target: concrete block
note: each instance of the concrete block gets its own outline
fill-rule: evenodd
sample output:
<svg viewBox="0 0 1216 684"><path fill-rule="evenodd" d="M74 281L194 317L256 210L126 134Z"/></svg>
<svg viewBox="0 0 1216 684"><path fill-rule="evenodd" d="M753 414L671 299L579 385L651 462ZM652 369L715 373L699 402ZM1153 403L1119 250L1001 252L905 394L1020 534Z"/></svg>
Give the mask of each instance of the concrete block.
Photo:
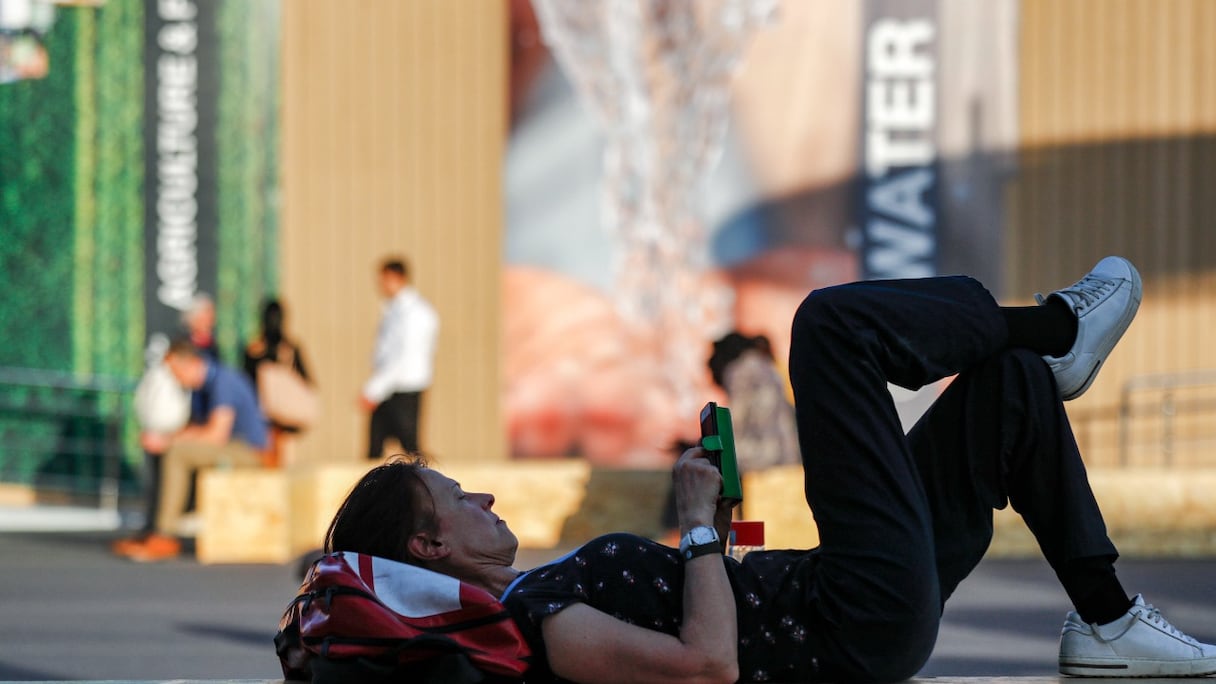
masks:
<svg viewBox="0 0 1216 684"><path fill-rule="evenodd" d="M1109 535L1124 556L1207 556L1216 553L1216 498L1211 495L1216 489L1216 468L1138 468L1091 471L1090 480L1107 522Z"/></svg>
<svg viewBox="0 0 1216 684"><path fill-rule="evenodd" d="M1096 468L1089 471L1089 480L1106 522L1109 535L1124 557L1169 557L1209 556L1216 553L1216 498L1210 494L1216 490L1216 469L1160 468ZM1037 543L1018 514L1008 508L997 513L994 519L994 541L989 553L994 556L1021 557L1040 554Z"/></svg>
<svg viewBox="0 0 1216 684"><path fill-rule="evenodd" d="M495 497L494 511L506 521L519 540L520 548L553 548L559 544L564 526L585 504L589 482L593 477L589 464L582 460L516 462L436 466L440 471L460 483L465 491L492 493Z"/></svg>
<svg viewBox="0 0 1216 684"><path fill-rule="evenodd" d="M555 462L498 463L435 465L436 469L460 483L467 492L491 492L495 497L494 511L507 522L519 540L521 548L552 548L558 544L565 521L581 507L591 467L583 461ZM290 470L292 519L290 536L293 552L297 555L322 546L325 534L335 513L356 482L377 462L353 464L325 464L302 466Z"/></svg>
<svg viewBox="0 0 1216 684"><path fill-rule="evenodd" d="M583 481L585 496L575 509L570 511L560 528L560 545L568 547L578 545L600 535L615 532L628 532L655 539L664 536L663 514L671 489L671 475L669 470L594 469L589 471L589 478Z"/></svg>
<svg viewBox="0 0 1216 684"><path fill-rule="evenodd" d="M291 558L288 527L290 502L287 475L280 469L207 469L200 472L198 482L198 508L201 525L196 541L196 555L200 563L283 563Z"/></svg>
<svg viewBox="0 0 1216 684"><path fill-rule="evenodd" d="M750 520L759 520L765 522L766 549L809 549L819 545L818 527L805 501L802 465L777 467L757 472L746 473L743 478L744 492L743 517Z"/></svg>
<svg viewBox="0 0 1216 684"><path fill-rule="evenodd" d="M287 469L289 483L291 516L289 534L291 552L296 556L322 547L328 527L339 506L359 479L376 463L371 462L336 464L305 464Z"/></svg>
<svg viewBox="0 0 1216 684"><path fill-rule="evenodd" d="M1107 523L1109 533L1122 555L1130 557L1177 556L1202 556L1216 554L1216 478L1216 469L1174 468L1098 468L1090 471L1089 479ZM817 528L803 497L802 466L787 466L744 475L744 517L766 522L766 545L770 548L812 548L818 544ZM995 557L1033 557L1040 553L1037 543L1018 514L1009 507L994 513L994 538L988 554Z"/></svg>
<svg viewBox="0 0 1216 684"><path fill-rule="evenodd" d="M26 507L35 505L37 497L32 487L25 485L5 483L0 483L0 506L13 506Z"/></svg>

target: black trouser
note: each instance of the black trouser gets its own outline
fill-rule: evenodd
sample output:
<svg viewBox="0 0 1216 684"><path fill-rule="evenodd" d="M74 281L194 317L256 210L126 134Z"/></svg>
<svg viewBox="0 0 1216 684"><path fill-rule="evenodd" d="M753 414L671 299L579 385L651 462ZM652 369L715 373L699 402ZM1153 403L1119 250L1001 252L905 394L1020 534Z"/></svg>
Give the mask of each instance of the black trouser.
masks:
<svg viewBox="0 0 1216 684"><path fill-rule="evenodd" d="M149 534L155 531L160 499L161 483L161 455L144 451L143 489L145 496L145 517L141 532L145 534Z"/></svg>
<svg viewBox="0 0 1216 684"><path fill-rule="evenodd" d="M422 392L399 392L393 394L376 406L370 418L370 433L368 459L377 459L381 457L385 440L390 437L396 438L400 443L402 450L408 454L420 454L418 432L418 426Z"/></svg>
<svg viewBox="0 0 1216 684"><path fill-rule="evenodd" d="M914 675L931 655L944 601L984 555L992 537L992 510L1010 503L1022 515L1054 569L1080 558L1116 558L1050 370L1038 355L1023 349L1006 349L1007 328L990 293L969 277L855 283L813 292L800 306L793 323L790 363L805 474L805 491L822 539L811 589L821 629L818 658L825 676L876 681L898 680ZM958 373L957 377L905 437L887 382L912 389Z"/></svg>

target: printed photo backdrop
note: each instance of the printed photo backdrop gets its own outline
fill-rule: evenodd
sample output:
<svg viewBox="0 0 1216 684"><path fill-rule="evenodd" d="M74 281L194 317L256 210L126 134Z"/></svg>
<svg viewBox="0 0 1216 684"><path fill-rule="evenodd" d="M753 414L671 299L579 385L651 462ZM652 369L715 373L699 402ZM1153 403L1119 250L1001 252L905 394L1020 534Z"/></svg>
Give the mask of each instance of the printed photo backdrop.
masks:
<svg viewBox="0 0 1216 684"><path fill-rule="evenodd" d="M670 377L675 365L662 354L665 331L628 319L615 263L625 245L605 228L600 209L605 131L545 41L544 26L531 2L512 2L511 135L506 163L505 387L503 404L515 458L585 458L598 465L660 467L672 462L680 442L697 439L696 409L703 400L725 400L706 370L712 340L730 330L768 337L784 373L790 316L804 295L815 288L861 278L915 277L963 271L999 283L1001 215L1000 192L1014 138L1016 33L1012 3L971 4L949 0L862 0L828 3L777 2L773 20L753 33L733 76L729 125L722 155L700 193L706 235L706 268L692 271L702 291L725 292L727 316L701 327L683 353L690 376L677 380L697 397L696 407L676 396ZM892 389L901 413L911 420L934 394L931 388L918 393Z"/></svg>

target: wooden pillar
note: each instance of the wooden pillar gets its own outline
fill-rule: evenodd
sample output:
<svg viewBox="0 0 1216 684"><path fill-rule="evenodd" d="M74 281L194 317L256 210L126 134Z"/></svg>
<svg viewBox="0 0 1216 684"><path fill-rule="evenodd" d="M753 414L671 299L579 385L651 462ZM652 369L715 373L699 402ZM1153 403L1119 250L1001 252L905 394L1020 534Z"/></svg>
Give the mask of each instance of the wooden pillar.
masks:
<svg viewBox="0 0 1216 684"><path fill-rule="evenodd" d="M299 339L325 401L324 421L301 439L297 450L303 462L358 461L366 450L367 415L356 408L356 398L368 372L381 301L374 284L379 262L387 255L404 255L410 264L415 285L437 307L442 323L435 381L423 408L422 447L446 462L506 458L500 406L500 294L502 210L501 167L506 134L507 3L474 0L292 0L283 3L282 194L281 273L288 328Z"/></svg>

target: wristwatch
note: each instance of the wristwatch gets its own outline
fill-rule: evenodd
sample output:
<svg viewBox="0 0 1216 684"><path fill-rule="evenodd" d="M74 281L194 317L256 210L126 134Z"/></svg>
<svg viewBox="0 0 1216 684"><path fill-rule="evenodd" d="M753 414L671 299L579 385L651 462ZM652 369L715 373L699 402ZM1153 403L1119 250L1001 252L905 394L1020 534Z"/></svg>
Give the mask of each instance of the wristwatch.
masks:
<svg viewBox="0 0 1216 684"><path fill-rule="evenodd" d="M721 554L723 549L719 535L714 527L702 525L690 529L680 540L679 549L682 558L687 561L699 556L714 553Z"/></svg>

